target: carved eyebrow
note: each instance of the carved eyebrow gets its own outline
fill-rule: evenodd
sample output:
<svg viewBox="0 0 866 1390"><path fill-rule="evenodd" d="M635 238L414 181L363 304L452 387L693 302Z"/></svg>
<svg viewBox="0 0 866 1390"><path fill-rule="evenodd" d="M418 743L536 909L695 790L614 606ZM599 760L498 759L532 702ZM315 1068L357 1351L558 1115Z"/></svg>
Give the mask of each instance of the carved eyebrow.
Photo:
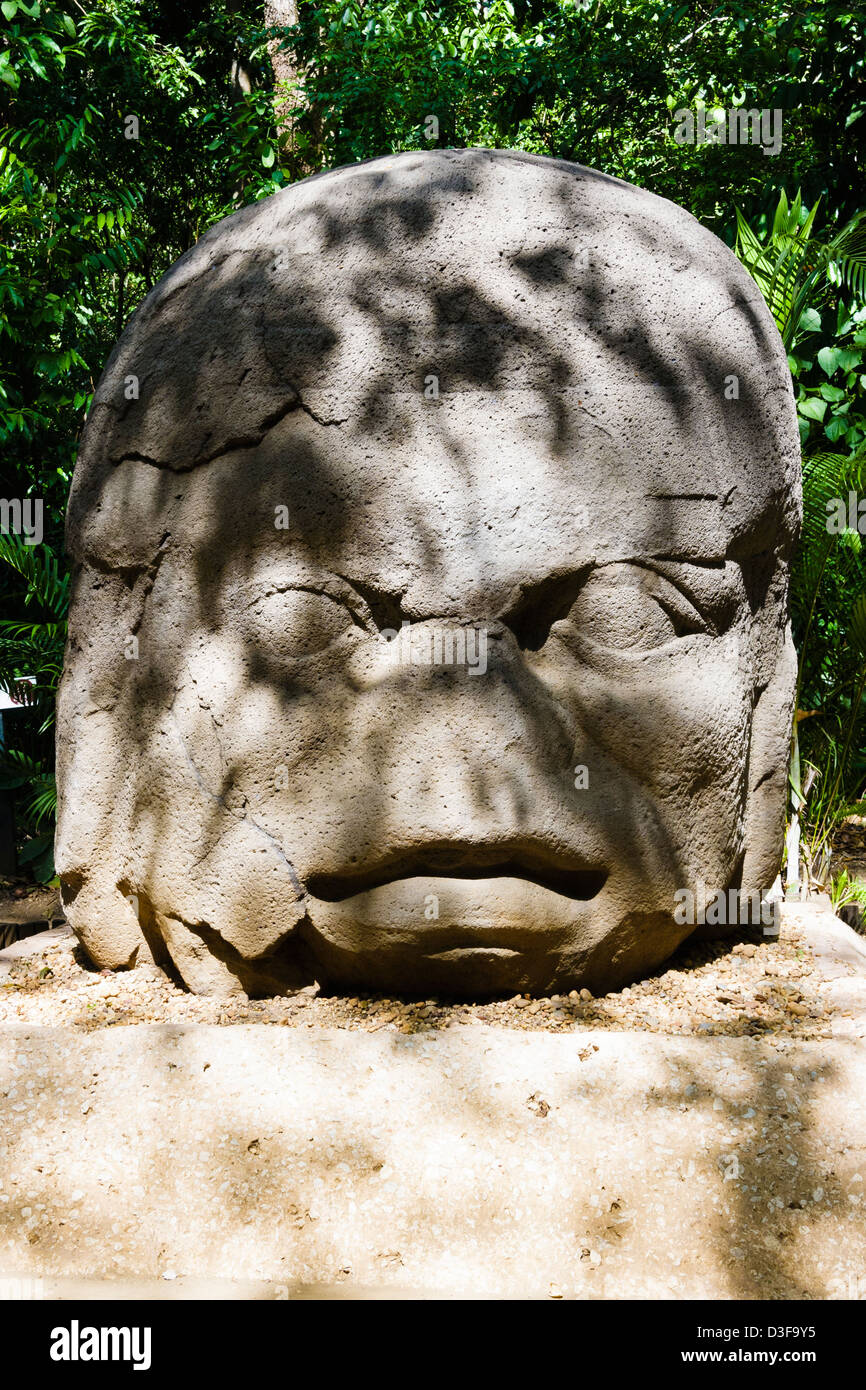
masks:
<svg viewBox="0 0 866 1390"><path fill-rule="evenodd" d="M597 566L601 573L607 568L624 566L636 572L643 571L643 576L637 586L650 592L659 579L678 591L701 614L705 608L717 607L727 602L733 591L725 560L713 561L674 560L669 557L643 556L631 559L606 561Z"/></svg>
<svg viewBox="0 0 866 1390"><path fill-rule="evenodd" d="M697 558L666 554L648 556L639 561L634 561L674 582L679 578L712 586L717 591L720 584L726 590L736 587L737 579L740 573L740 566L723 556L716 558Z"/></svg>
<svg viewBox="0 0 866 1390"><path fill-rule="evenodd" d="M697 612L717 630L729 620L738 599L742 598L744 590L743 576L739 565L725 558L697 559L668 555L653 555L629 562L641 566L649 572L657 575L678 590Z"/></svg>
<svg viewBox="0 0 866 1390"><path fill-rule="evenodd" d="M723 610L731 606L742 583L739 567L721 557L696 559L675 554L650 555L642 554L613 557L601 561L595 560L574 569L563 570L534 581L522 582L497 615L513 632L524 650L538 650L546 642L553 624L567 616L581 589L592 573L618 566L628 566L656 575L678 589L699 615L716 627Z"/></svg>

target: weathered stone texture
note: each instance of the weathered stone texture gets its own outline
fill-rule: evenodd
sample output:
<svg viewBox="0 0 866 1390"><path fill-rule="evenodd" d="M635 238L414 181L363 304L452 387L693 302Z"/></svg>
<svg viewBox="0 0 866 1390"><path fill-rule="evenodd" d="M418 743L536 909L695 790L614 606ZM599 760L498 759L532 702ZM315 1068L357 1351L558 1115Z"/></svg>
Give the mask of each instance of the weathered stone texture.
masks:
<svg viewBox="0 0 866 1390"><path fill-rule="evenodd" d="M794 664L786 613L787 568L799 518L799 442L785 351L755 284L724 245L678 206L586 168L516 153L473 150L406 154L313 177L218 224L170 270L132 319L109 361L86 426L70 501L67 540L76 564L70 635L59 705L59 865L68 917L96 963L110 968L169 957L192 990L270 992L310 981L443 993L609 986L660 963L691 930L672 917L678 887L768 889L779 867ZM426 663L437 644L468 659Z"/></svg>

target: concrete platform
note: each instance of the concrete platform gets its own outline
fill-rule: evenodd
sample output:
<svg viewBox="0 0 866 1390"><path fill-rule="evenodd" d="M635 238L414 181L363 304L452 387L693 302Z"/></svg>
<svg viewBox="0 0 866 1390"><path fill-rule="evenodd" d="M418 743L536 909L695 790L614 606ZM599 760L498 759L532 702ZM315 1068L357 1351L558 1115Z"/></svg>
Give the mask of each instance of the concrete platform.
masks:
<svg viewBox="0 0 866 1390"><path fill-rule="evenodd" d="M40 955L47 947L66 944L70 950L74 949L77 941L70 927L64 922L33 933L14 942L0 951L0 979L4 978L8 973L12 964L17 960Z"/></svg>
<svg viewBox="0 0 866 1390"><path fill-rule="evenodd" d="M268 1026L140 1025L87 1032L9 1024L0 1031L0 1294L8 1296L184 1298L474 1297L603 1298L866 1298L866 945L831 918L815 924L814 940L839 1009L839 1027L829 1039L670 1036L635 1032L524 1033L480 1024L425 1034Z"/></svg>

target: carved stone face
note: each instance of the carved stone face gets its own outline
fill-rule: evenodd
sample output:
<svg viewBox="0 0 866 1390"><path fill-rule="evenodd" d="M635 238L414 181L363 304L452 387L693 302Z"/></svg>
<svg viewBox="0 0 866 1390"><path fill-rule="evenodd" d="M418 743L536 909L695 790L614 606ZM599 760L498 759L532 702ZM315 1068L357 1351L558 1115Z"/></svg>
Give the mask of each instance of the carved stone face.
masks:
<svg viewBox="0 0 866 1390"><path fill-rule="evenodd" d="M163 279L125 332L96 394L70 500L69 543L78 564L59 729L61 808L57 856L71 923L102 966L168 954L195 991L286 989L314 978L355 987L458 994L613 985L661 962L692 929L673 918L679 888L767 890L779 866L794 659L786 623L787 562L799 517L797 426L783 350L756 287L721 243L674 205L580 167L520 155L470 151L400 156L313 179L221 223Z"/></svg>

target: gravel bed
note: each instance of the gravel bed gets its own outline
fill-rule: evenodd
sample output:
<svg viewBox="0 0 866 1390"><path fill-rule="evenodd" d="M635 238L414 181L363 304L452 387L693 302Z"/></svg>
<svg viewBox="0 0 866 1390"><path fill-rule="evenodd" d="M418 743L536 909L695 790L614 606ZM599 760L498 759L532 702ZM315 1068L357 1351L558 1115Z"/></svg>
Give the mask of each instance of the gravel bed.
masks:
<svg viewBox="0 0 866 1390"><path fill-rule="evenodd" d="M293 1027L334 1027L372 1032L387 1029L411 1034L482 1022L525 1031L627 1030L676 1035L760 1036L778 1032L804 1039L828 1037L834 1008L823 987L826 982L822 966L816 961L801 927L787 922L779 938L765 938L758 933L737 943L727 940L686 943L659 973L597 999L586 990L545 998L518 996L503 1000L460 1003L439 999L411 1001L374 995L322 994L316 985L290 997L248 1001L242 994L226 1002L193 996L156 967L144 967L125 972L95 972L71 939L53 943L41 954L14 961L0 982L0 1023L69 1026L85 1031L141 1023L266 1024Z"/></svg>

